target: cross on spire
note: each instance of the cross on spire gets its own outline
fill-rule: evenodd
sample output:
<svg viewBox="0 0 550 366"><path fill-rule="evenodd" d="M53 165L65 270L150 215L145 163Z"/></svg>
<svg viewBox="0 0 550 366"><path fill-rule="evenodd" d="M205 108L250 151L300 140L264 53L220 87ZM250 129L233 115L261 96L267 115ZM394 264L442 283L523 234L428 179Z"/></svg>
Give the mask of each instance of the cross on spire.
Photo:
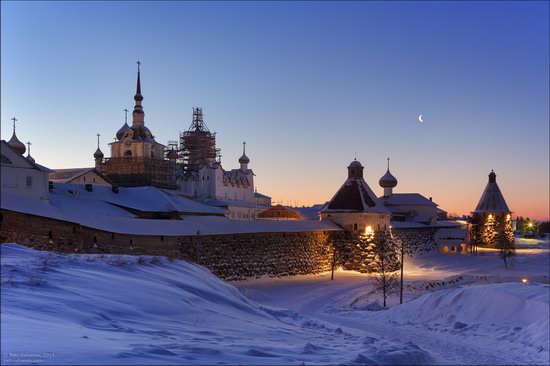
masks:
<svg viewBox="0 0 550 366"><path fill-rule="evenodd" d="M138 72L140 72L140 68L141 62L139 61L137 61L138 68Z"/></svg>
<svg viewBox="0 0 550 366"><path fill-rule="evenodd" d="M13 130L15 133L15 122L18 121L14 116L11 120L13 121Z"/></svg>
<svg viewBox="0 0 550 366"><path fill-rule="evenodd" d="M128 109L124 109L125 113L125 123L127 123L127 119Z"/></svg>
<svg viewBox="0 0 550 366"><path fill-rule="evenodd" d="M31 147L30 146L32 145L31 142L27 142L28 150L28 154L30 157L30 153Z"/></svg>
<svg viewBox="0 0 550 366"><path fill-rule="evenodd" d="M100 134L99 133L95 136L97 136L98 150L99 148L99 144L100 144L99 140Z"/></svg>
<svg viewBox="0 0 550 366"><path fill-rule="evenodd" d="M247 142L243 141L243 155L245 155L245 149L246 143Z"/></svg>
<svg viewBox="0 0 550 366"><path fill-rule="evenodd" d="M389 163L390 159L388 156L387 161L387 168L389 172Z"/></svg>

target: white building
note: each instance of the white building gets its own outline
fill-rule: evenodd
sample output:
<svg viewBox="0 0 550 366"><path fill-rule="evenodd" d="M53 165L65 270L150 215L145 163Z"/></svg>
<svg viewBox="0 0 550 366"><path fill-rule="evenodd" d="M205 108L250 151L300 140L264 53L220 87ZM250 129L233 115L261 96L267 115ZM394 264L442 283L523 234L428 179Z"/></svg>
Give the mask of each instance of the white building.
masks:
<svg viewBox="0 0 550 366"><path fill-rule="evenodd" d="M12 137L8 143L4 140L0 141L0 183L2 195L6 194L44 200L48 200L48 174L50 170L36 163L30 155L30 151L26 158L23 155L26 150L25 146L18 140L15 134L15 126L14 132Z"/></svg>
<svg viewBox="0 0 550 366"><path fill-rule="evenodd" d="M183 157L182 172L179 176L177 182L181 191L185 196L195 199L212 206L221 207L227 210L229 218L249 220L255 219L258 212L264 210L264 206L258 208L257 199L254 190L254 173L248 166L250 160L246 154L246 143L243 143L243 154L238 160L240 167L236 169L225 170L219 158L219 150L215 145L215 135L209 131L204 122L201 108L193 108L193 120L190 128L180 136L180 148Z"/></svg>
<svg viewBox="0 0 550 366"><path fill-rule="evenodd" d="M383 196L378 197L391 212L391 217L392 221L410 221L430 224L438 219L438 213L437 204L432 201L431 196L429 199L418 193L394 193L393 190L397 185L398 181L390 172L389 167L389 157L387 171L383 177L379 180L379 184L384 190Z"/></svg>

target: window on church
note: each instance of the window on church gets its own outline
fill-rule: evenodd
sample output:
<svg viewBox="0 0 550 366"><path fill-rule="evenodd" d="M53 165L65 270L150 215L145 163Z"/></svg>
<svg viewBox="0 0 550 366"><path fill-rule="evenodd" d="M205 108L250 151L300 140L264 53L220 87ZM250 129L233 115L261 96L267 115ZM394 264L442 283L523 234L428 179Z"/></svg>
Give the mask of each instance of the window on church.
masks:
<svg viewBox="0 0 550 366"><path fill-rule="evenodd" d="M26 187L32 187L33 183L32 180L32 176L26 176Z"/></svg>
<svg viewBox="0 0 550 366"><path fill-rule="evenodd" d="M83 180L85 183L86 181L86 177L84 175Z"/></svg>
<svg viewBox="0 0 550 366"><path fill-rule="evenodd" d="M131 150L126 150L124 153L124 157L131 157L132 155L132 154Z"/></svg>
<svg viewBox="0 0 550 366"><path fill-rule="evenodd" d="M354 223L353 230L357 230L358 226L357 223Z"/></svg>

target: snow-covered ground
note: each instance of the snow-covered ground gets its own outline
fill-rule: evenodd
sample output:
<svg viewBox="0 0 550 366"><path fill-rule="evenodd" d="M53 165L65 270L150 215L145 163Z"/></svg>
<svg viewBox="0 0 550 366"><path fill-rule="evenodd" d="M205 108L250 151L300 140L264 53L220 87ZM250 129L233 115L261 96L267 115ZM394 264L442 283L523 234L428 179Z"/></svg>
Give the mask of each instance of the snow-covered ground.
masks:
<svg viewBox="0 0 550 366"><path fill-rule="evenodd" d="M496 252L486 251L477 256L444 255L435 253L408 260L406 264L405 304L397 306L398 296L390 297L390 310L373 311L380 299L369 276L352 272L338 271L333 282L327 274L278 279L262 278L228 284L219 280L202 267L183 261L171 261L166 258L105 255L62 255L36 251L14 244L2 244L1 343L3 364L26 364L30 361L45 364L381 364L549 364L549 256L548 242L520 240L512 269L505 269ZM520 282L520 278L528 278L526 285Z"/></svg>

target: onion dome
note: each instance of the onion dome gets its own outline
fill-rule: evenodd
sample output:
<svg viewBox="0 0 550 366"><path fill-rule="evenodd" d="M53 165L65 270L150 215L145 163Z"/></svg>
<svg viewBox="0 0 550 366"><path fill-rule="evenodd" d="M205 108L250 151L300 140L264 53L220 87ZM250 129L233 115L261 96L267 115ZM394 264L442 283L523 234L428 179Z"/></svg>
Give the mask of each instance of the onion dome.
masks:
<svg viewBox="0 0 550 366"><path fill-rule="evenodd" d="M100 134L97 134L97 149L94 154L94 159L103 159L104 155L102 151L101 151L99 146L100 144L99 140Z"/></svg>
<svg viewBox="0 0 550 366"><path fill-rule="evenodd" d="M247 164L251 161L250 160L244 153L239 159L239 163L243 164Z"/></svg>
<svg viewBox="0 0 550 366"><path fill-rule="evenodd" d="M129 126L126 121L123 126L117 131L116 136L117 140L121 141L123 137L126 132L129 128Z"/></svg>
<svg viewBox="0 0 550 366"><path fill-rule="evenodd" d="M98 148L97 149L94 154L94 159L103 159L104 155L102 151Z"/></svg>
<svg viewBox="0 0 550 366"><path fill-rule="evenodd" d="M127 136L134 140L149 140L153 141L154 139L150 131L146 126L142 125L133 125L127 129L122 138L124 138Z"/></svg>
<svg viewBox="0 0 550 366"><path fill-rule="evenodd" d="M388 159L388 164L387 171L383 177L379 179L379 185L384 188L394 188L397 184L398 182L396 178L390 173L389 166L389 157Z"/></svg>
<svg viewBox="0 0 550 366"><path fill-rule="evenodd" d="M240 164L248 164L250 161L250 159L246 156L245 151L246 142L243 142L243 154L238 160Z"/></svg>
<svg viewBox="0 0 550 366"><path fill-rule="evenodd" d="M28 150L27 149L28 153L26 159L32 163L35 163L35 159L30 155L31 149L31 143L29 142L27 142Z"/></svg>
<svg viewBox="0 0 550 366"><path fill-rule="evenodd" d="M15 133L15 129L11 138L8 142L9 145L16 151L20 154L22 155L26 152L26 148L24 144L20 141L18 139Z"/></svg>
<svg viewBox="0 0 550 366"><path fill-rule="evenodd" d="M396 178L391 174L389 170L388 169L386 173L379 181L379 185L384 188L394 188L397 184L398 183Z"/></svg>

